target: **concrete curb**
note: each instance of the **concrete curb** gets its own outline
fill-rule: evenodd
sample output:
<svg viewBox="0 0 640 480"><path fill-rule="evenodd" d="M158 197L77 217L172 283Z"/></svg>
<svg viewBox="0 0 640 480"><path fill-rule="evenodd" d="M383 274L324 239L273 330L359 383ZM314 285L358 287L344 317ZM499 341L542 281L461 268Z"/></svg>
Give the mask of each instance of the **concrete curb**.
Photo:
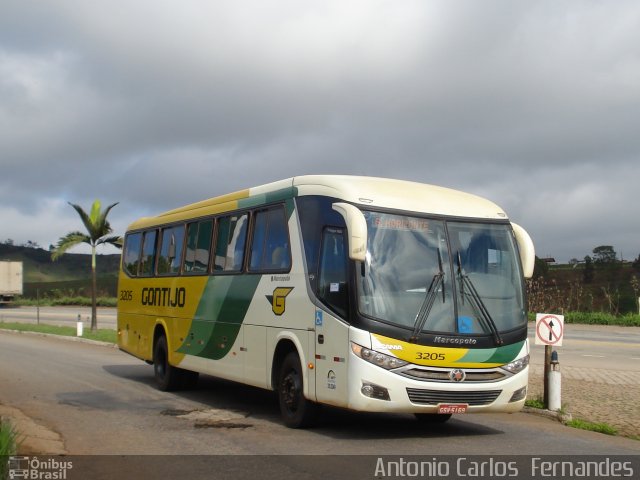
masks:
<svg viewBox="0 0 640 480"><path fill-rule="evenodd" d="M44 425L37 422L17 408L0 404L0 418L8 420L18 434L18 454L23 455L64 455L68 453L64 444L64 440L60 434Z"/></svg>
<svg viewBox="0 0 640 480"><path fill-rule="evenodd" d="M571 421L572 417L571 413L564 413L557 411L553 411L546 409L542 409L525 406L522 411L524 412L557 420L563 424L565 424Z"/></svg>

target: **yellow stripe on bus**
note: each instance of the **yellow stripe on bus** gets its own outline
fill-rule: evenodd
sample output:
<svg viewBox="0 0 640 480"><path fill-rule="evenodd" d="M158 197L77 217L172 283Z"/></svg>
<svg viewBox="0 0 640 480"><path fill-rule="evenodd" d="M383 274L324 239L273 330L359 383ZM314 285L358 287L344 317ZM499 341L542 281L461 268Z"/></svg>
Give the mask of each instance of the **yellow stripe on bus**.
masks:
<svg viewBox="0 0 640 480"><path fill-rule="evenodd" d="M491 358L495 352L495 348L486 349L486 353L482 350L474 350L474 361L464 361L464 358L469 354L470 349L466 348L425 346L406 342L376 334L372 334L372 348L377 351L381 351L413 364L426 366L443 367L470 368L492 368L502 365L501 363L477 361L480 352L485 353L485 355L480 355L487 359Z"/></svg>

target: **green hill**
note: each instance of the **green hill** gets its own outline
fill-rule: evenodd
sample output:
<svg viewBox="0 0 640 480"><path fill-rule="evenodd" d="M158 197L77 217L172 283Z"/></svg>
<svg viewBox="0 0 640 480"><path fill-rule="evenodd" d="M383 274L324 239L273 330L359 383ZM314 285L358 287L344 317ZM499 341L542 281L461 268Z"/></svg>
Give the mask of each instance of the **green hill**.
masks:
<svg viewBox="0 0 640 480"><path fill-rule="evenodd" d="M90 296L91 274L91 256L87 254L65 254L54 263L51 259L51 252L40 248L32 248L4 244L0 244L0 260L22 261L23 265L24 297L29 298L35 298L39 289L40 296L77 296ZM105 296L116 297L117 279L121 254L97 255L98 289L99 296Z"/></svg>

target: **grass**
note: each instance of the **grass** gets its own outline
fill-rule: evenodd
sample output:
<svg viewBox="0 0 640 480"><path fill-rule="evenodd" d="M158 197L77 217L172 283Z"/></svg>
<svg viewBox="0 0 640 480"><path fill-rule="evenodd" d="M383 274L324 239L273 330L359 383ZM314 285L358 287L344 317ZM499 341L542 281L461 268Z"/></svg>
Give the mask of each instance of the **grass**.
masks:
<svg viewBox="0 0 640 480"><path fill-rule="evenodd" d="M572 419L563 423L570 427L615 436L619 434L616 428L606 423L596 423L587 421L580 419ZM545 406L542 398L538 397L538 398L527 399L525 402L525 406L538 409L544 409ZM566 409L563 404L563 408L558 413L566 413ZM630 437L633 439L640 440L640 436L636 437Z"/></svg>
<svg viewBox="0 0 640 480"><path fill-rule="evenodd" d="M8 478L8 473L7 469L8 465L6 460L9 456L16 455L19 444L18 443L18 434L10 423L4 419L0 419L0 479Z"/></svg>
<svg viewBox="0 0 640 480"><path fill-rule="evenodd" d="M15 304L21 306L80 306L91 307L91 298L82 296L61 296L63 297L49 298L41 298L39 301L32 298L20 298L15 301ZM97 297L97 307L117 307L117 298L113 297Z"/></svg>
<svg viewBox="0 0 640 480"><path fill-rule="evenodd" d="M629 314L618 316L613 315L609 313L599 312L569 312L565 317L565 323L587 324L608 325L633 326L640 326L640 315L633 314Z"/></svg>
<svg viewBox="0 0 640 480"><path fill-rule="evenodd" d="M574 419L567 422L566 421L566 425L575 428L596 432L614 436L618 434L617 429L605 423L594 423L579 419Z"/></svg>
<svg viewBox="0 0 640 480"><path fill-rule="evenodd" d="M583 430L587 430L591 432L603 433L606 435L610 435L614 436L618 435L618 430L607 423L595 423L577 418L563 422L566 426ZM543 409L545 408L544 402L542 398L538 397L539 398L532 398L525 400L524 404L528 407ZM557 413L566 414L566 405L563 405L561 409ZM640 435L634 435L630 437L633 440L640 440Z"/></svg>
<svg viewBox="0 0 640 480"><path fill-rule="evenodd" d="M21 323L0 322L0 329L35 332L49 334L64 336L76 336L76 327L64 327L40 324L41 325ZM115 330L107 329L99 329L94 333L90 331L90 329L85 328L83 332L83 338L112 343L116 343L117 338Z"/></svg>
<svg viewBox="0 0 640 480"><path fill-rule="evenodd" d="M544 409L545 407L544 402L542 398L533 398L531 399L526 399L525 402L525 406L538 409Z"/></svg>

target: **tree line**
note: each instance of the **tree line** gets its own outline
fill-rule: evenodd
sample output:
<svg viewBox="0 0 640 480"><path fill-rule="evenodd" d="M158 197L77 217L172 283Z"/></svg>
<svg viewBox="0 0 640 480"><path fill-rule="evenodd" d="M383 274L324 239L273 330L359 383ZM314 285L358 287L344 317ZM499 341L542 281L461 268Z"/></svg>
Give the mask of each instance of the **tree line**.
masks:
<svg viewBox="0 0 640 480"><path fill-rule="evenodd" d="M620 260L613 246L602 245L594 248L590 255L585 256L582 262L572 258L568 266L551 266L540 259L536 259L536 266L533 279L527 282L529 311L558 311L603 312L618 315L629 313L638 313L638 297L640 297L640 254L631 263Z"/></svg>

